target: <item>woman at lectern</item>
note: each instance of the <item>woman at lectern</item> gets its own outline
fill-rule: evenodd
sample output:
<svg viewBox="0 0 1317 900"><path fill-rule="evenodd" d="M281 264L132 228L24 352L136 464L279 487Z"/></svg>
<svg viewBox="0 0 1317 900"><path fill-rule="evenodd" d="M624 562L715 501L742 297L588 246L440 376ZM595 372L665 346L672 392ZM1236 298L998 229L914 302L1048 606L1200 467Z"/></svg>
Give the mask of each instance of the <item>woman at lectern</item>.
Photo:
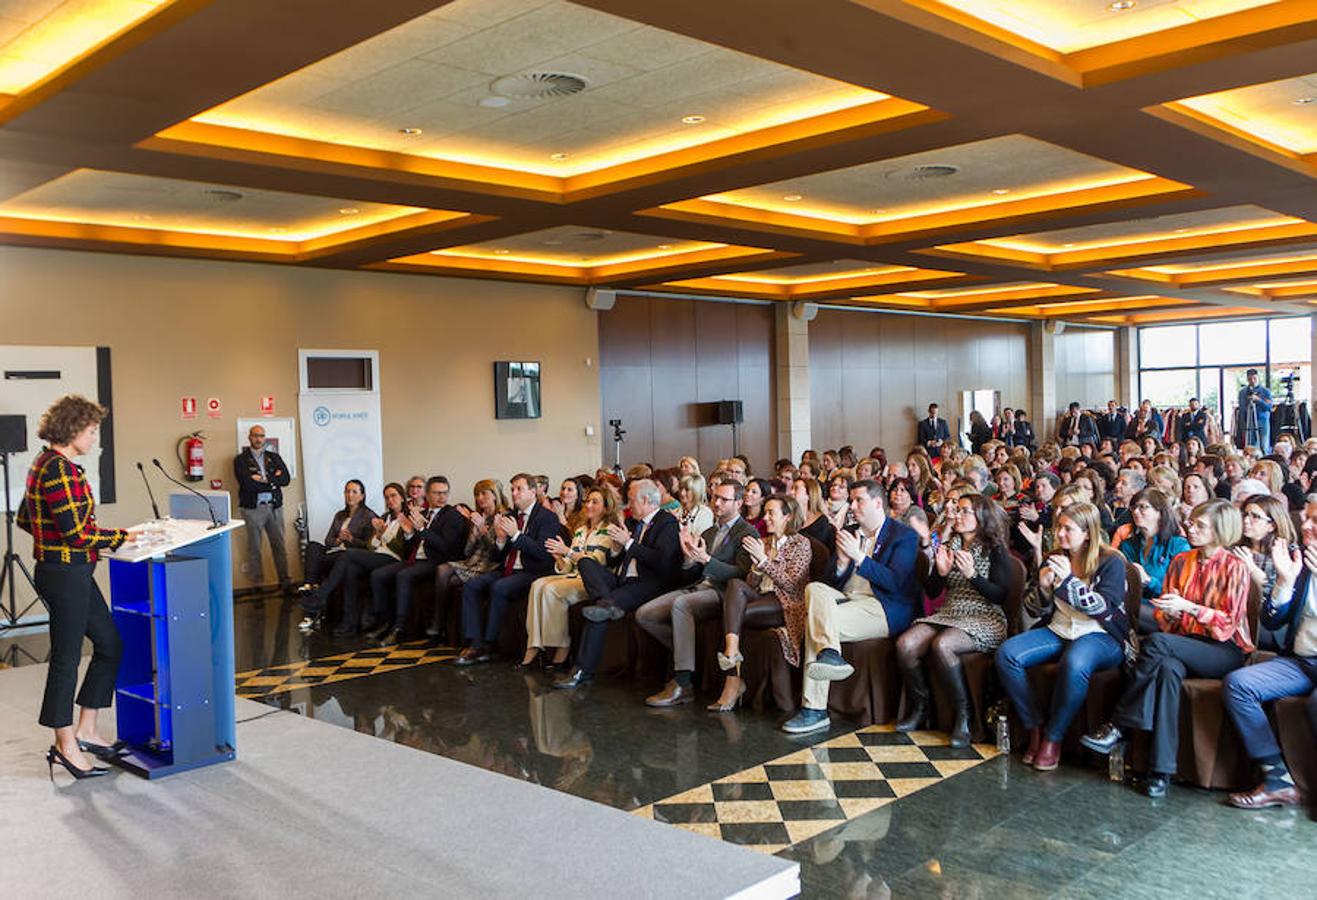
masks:
<svg viewBox="0 0 1317 900"><path fill-rule="evenodd" d="M120 752L123 745L108 743L97 730L98 711L110 706L123 645L106 602L92 575L101 550L111 551L138 538L136 532L97 526L91 488L75 458L87 454L96 443L100 424L109 410L81 396L67 395L58 400L39 418L38 437L47 443L29 468L24 501L17 513L17 525L33 536L36 588L49 609L50 662L39 722L54 730L54 742L45 756L53 778L53 764L58 763L77 779L103 775L109 769L93 765L85 754L108 759ZM76 701L81 708L75 727L73 718L74 692L84 636L92 642L93 654Z"/></svg>

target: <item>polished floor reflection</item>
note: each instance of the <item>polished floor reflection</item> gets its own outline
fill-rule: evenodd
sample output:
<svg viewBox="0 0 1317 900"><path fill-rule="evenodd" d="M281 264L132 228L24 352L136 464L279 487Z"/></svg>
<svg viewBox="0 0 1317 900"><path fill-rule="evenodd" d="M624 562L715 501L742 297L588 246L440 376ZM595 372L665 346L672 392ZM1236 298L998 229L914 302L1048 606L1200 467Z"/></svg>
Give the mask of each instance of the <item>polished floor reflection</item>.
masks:
<svg viewBox="0 0 1317 900"><path fill-rule="evenodd" d="M958 759L935 734L904 739L881 727L857 731L845 722L803 739L777 731L778 715L744 710L732 715L707 714L700 703L671 710L648 709L642 701L655 685L605 680L572 694L554 690L544 672L515 672L508 661L462 670L444 658L452 648L371 648L361 638L339 639L299 632L300 610L288 600L271 597L236 604L237 670L249 678L271 679L242 689L267 704L659 820L754 844L801 862L804 897L922 897L1225 898L1314 896L1317 826L1303 810L1243 812L1223 806L1223 794L1174 785L1166 800L1152 801L1104 778L1106 772L1067 758L1059 770L1044 775L982 747ZM43 636L31 636L24 643L41 655Z"/></svg>

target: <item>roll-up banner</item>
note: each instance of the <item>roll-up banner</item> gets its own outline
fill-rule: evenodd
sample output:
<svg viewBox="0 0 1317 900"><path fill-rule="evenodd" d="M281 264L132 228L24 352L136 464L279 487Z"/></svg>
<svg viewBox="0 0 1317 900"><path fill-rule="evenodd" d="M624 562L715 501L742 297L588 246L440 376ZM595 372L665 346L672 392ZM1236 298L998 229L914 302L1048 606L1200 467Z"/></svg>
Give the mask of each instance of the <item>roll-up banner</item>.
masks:
<svg viewBox="0 0 1317 900"><path fill-rule="evenodd" d="M308 532L311 540L321 540L331 523L335 512L343 508L343 488L348 479L359 479L365 486L367 504L374 509L382 503L383 477L380 401L378 392L316 392L299 394L300 428L304 485L307 509Z"/></svg>

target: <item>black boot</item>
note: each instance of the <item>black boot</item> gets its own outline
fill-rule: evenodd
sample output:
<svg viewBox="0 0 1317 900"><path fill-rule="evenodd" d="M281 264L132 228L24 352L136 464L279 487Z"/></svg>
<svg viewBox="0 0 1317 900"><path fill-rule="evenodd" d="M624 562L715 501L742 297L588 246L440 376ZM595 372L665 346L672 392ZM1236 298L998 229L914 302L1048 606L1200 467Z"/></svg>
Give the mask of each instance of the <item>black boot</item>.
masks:
<svg viewBox="0 0 1317 900"><path fill-rule="evenodd" d="M911 668L901 667L909 708L908 714L896 724L895 731L903 733L920 730L926 726L929 717L930 695L926 675L922 664L918 664Z"/></svg>
<svg viewBox="0 0 1317 900"><path fill-rule="evenodd" d="M954 719L949 741L949 746L954 749L967 748L971 742L971 704L962 666L958 663L945 672L945 688L951 699L954 711Z"/></svg>

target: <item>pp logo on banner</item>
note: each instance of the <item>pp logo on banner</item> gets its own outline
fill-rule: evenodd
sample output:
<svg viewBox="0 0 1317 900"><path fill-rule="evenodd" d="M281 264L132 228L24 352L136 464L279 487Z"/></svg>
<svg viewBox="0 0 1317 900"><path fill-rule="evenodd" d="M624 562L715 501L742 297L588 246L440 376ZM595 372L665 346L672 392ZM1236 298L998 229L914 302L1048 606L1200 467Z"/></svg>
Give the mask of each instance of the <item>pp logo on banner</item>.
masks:
<svg viewBox="0 0 1317 900"><path fill-rule="evenodd" d="M313 412L313 418L314 424L320 427L325 427L331 422L331 414L328 408L324 406L319 406Z"/></svg>
<svg viewBox="0 0 1317 900"><path fill-rule="evenodd" d="M197 416L197 402L196 397L189 397L185 396L180 399L181 415L181 419L195 419Z"/></svg>
<svg viewBox="0 0 1317 900"><path fill-rule="evenodd" d="M222 404L220 398L208 398L206 406L207 410L207 414L209 418L216 419L221 418L222 414Z"/></svg>

